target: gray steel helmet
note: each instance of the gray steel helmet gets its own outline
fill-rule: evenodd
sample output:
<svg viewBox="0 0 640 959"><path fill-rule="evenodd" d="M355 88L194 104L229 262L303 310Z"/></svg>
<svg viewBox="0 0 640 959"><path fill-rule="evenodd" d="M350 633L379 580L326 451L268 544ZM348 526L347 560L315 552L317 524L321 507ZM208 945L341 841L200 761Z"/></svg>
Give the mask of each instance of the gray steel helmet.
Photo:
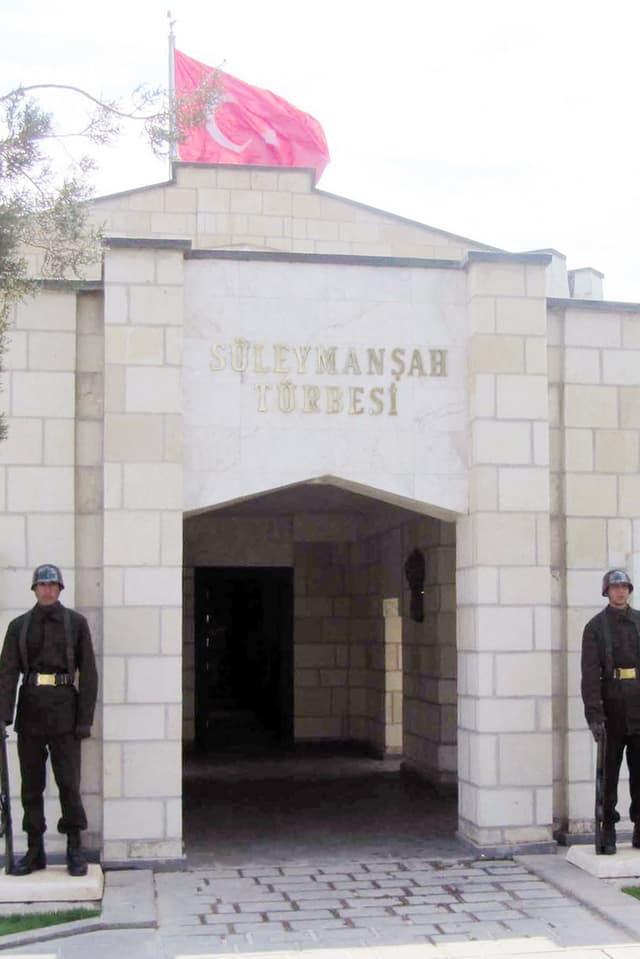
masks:
<svg viewBox="0 0 640 959"><path fill-rule="evenodd" d="M633 592L634 586L629 576L625 570L621 569L611 569L604 574L602 582L602 595L603 597L608 595L608 590L611 585L624 584L629 585L629 593Z"/></svg>
<svg viewBox="0 0 640 959"><path fill-rule="evenodd" d="M58 567L52 564L44 564L37 567L33 572L31 588L33 590L38 583L57 583L61 590L64 589L64 583L61 571Z"/></svg>

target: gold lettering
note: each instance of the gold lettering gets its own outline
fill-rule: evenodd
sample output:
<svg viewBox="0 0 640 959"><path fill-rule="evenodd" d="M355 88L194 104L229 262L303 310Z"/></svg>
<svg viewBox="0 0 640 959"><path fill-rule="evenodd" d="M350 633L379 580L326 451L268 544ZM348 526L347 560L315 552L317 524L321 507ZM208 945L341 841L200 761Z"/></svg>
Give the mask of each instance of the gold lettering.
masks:
<svg viewBox="0 0 640 959"><path fill-rule="evenodd" d="M393 376L397 379L401 377L405 370L404 354L405 350L402 348L395 348L391 354L393 363L396 364L396 368L391 371Z"/></svg>
<svg viewBox="0 0 640 959"><path fill-rule="evenodd" d="M249 342L242 338L237 338L231 350L231 367L235 372L242 373L246 371L248 363L248 354Z"/></svg>
<svg viewBox="0 0 640 959"><path fill-rule="evenodd" d="M422 360L422 357L419 349L414 349L412 355L408 376L413 376L416 370L419 376L426 376Z"/></svg>
<svg viewBox="0 0 640 959"><path fill-rule="evenodd" d="M211 371L215 372L224 370L226 366L226 361L224 355L225 346L221 344L211 345L210 352L210 362L209 366Z"/></svg>
<svg viewBox="0 0 640 959"><path fill-rule="evenodd" d="M254 344L254 373L264 374L272 372L271 368L267 366L263 366L262 359L262 355L264 347L262 344Z"/></svg>
<svg viewBox="0 0 640 959"><path fill-rule="evenodd" d="M290 381L286 380L278 384L278 407L281 412L286 413L292 413L295 409L295 401L296 387Z"/></svg>
<svg viewBox="0 0 640 959"><path fill-rule="evenodd" d="M438 350L430 350L431 377L447 377L447 350L438 349Z"/></svg>
<svg viewBox="0 0 640 959"><path fill-rule="evenodd" d="M307 345L302 347L294 347L293 349L297 362L297 372L303 375L306 371L306 361L311 348Z"/></svg>
<svg viewBox="0 0 640 959"><path fill-rule="evenodd" d="M332 414L336 414L342 412L343 406L343 402L342 389L339 387L330 386L326 387L327 401L327 413Z"/></svg>
<svg viewBox="0 0 640 959"><path fill-rule="evenodd" d="M360 415L364 413L364 410L360 404L361 402L361 397L364 392L364 388L360 387L350 387L349 390L350 398L349 415Z"/></svg>
<svg viewBox="0 0 640 959"><path fill-rule="evenodd" d="M383 411L384 406L382 396L384 392L383 388L374 388L370 390L370 398L375 408L369 408L369 415L379 416Z"/></svg>
<svg viewBox="0 0 640 959"><path fill-rule="evenodd" d="M396 384L392 384L389 391L390 395L390 401L389 416L397 416L397 407L396 403L397 393L397 388Z"/></svg>
<svg viewBox="0 0 640 959"><path fill-rule="evenodd" d="M287 374L289 371L286 365L286 355L289 351L289 347L282 344L274 344L274 356L275 360L274 373L279 374Z"/></svg>
<svg viewBox="0 0 640 959"><path fill-rule="evenodd" d="M318 405L320 398L321 392L319 387L314 385L303 385L303 395L304 399L303 412L308 413L319 413L320 409Z"/></svg>
<svg viewBox="0 0 640 959"><path fill-rule="evenodd" d="M352 373L358 375L362 374L360 368L356 352L354 349L350 348L348 352L346 361L343 370L343 374L347 374Z"/></svg>
<svg viewBox="0 0 640 959"><path fill-rule="evenodd" d="M324 372L336 374L336 347L332 347L326 350L321 347L316 348L317 366L316 373L321 374Z"/></svg>
<svg viewBox="0 0 640 959"><path fill-rule="evenodd" d="M376 350L370 348L367 350L368 362L368 375L383 375L385 350L384 348Z"/></svg>
<svg viewBox="0 0 640 959"><path fill-rule="evenodd" d="M267 412L266 402L266 398L267 392L272 388L266 384L259 384L255 386L255 389L258 394L258 412L263 413Z"/></svg>

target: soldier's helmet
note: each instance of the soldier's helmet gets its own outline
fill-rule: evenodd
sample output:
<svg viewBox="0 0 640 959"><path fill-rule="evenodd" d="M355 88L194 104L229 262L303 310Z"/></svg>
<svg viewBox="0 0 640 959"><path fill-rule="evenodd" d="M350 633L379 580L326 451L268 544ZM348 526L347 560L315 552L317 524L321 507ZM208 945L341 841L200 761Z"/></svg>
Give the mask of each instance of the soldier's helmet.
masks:
<svg viewBox="0 0 640 959"><path fill-rule="evenodd" d="M60 590L64 589L64 583L61 571L58 567L52 564L44 564L37 567L33 572L31 588L33 590L38 583L56 583L60 586Z"/></svg>
<svg viewBox="0 0 640 959"><path fill-rule="evenodd" d="M630 594L633 591L634 587L630 578L626 571L621 569L611 569L604 574L602 582L602 596L607 596L609 587L613 585L624 584L628 585Z"/></svg>

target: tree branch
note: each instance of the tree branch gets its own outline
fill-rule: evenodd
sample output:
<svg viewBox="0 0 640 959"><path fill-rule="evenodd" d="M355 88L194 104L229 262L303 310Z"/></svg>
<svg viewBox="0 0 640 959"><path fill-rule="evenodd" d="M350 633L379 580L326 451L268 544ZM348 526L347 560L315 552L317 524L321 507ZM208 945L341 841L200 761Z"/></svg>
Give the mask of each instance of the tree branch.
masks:
<svg viewBox="0 0 640 959"><path fill-rule="evenodd" d="M117 108L115 103L102 100L94 96L82 88L67 84L63 84L47 83L48 84L34 84L25 86L21 86L0 97L0 103L9 100L13 97L22 95L35 90L44 90L48 89L72 92L85 98L92 102L101 109L113 114L123 119L133 119L142 121L153 118L154 113L146 114L122 111Z"/></svg>

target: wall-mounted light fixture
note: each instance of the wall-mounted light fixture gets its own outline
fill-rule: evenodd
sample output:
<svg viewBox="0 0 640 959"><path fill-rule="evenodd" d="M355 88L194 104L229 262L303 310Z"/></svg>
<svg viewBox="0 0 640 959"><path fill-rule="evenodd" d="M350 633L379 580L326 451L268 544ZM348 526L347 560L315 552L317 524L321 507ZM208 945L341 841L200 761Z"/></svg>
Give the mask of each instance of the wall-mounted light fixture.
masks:
<svg viewBox="0 0 640 959"><path fill-rule="evenodd" d="M410 611L410 615L413 620L417 622L423 622L424 618L424 587L426 566L424 556L421 550L415 548L409 555L404 565L404 570L411 593Z"/></svg>

